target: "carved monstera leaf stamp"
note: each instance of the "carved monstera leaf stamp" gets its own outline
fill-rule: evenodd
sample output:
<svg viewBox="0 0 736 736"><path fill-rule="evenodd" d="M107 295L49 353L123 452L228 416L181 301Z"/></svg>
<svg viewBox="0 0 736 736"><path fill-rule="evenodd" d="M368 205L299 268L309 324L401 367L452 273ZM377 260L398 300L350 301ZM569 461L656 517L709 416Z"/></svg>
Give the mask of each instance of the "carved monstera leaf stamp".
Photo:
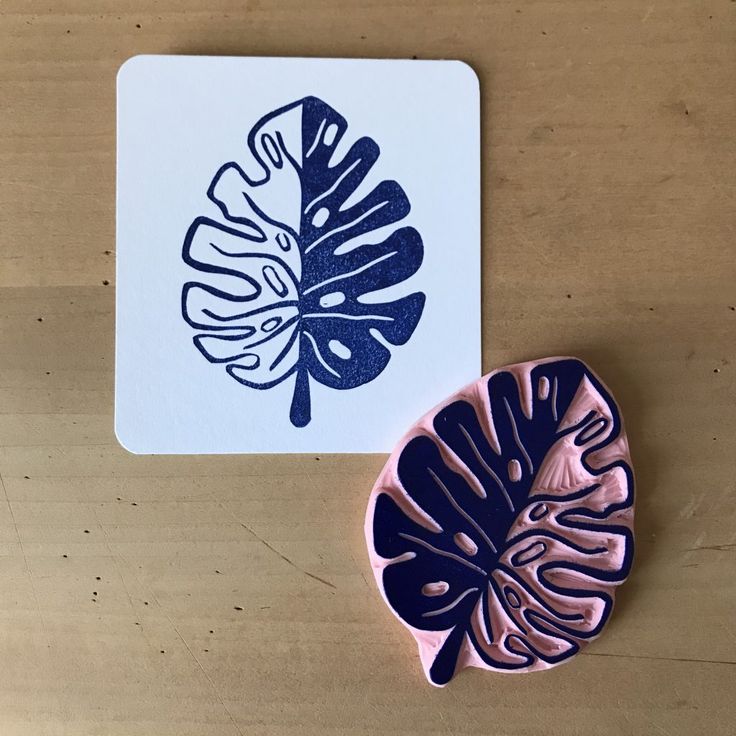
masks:
<svg viewBox="0 0 736 736"><path fill-rule="evenodd" d="M370 497L365 527L369 554L376 581L388 606L417 641L423 669L430 683L443 687L461 668L474 667L503 672L525 672L546 669L566 661L601 632L611 613L616 587L626 579L632 562L634 485L626 435L620 413L609 391L585 364L574 358L555 358L509 366L493 372L454 395L419 420L400 441L376 483Z"/></svg>

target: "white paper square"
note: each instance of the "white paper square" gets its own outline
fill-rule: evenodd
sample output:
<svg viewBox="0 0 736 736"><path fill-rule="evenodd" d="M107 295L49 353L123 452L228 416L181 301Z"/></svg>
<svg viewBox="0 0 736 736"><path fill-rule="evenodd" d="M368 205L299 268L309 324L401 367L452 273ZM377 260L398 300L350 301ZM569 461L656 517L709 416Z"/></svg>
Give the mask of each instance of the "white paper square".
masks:
<svg viewBox="0 0 736 736"><path fill-rule="evenodd" d="M138 56L127 61L118 74L117 295L115 430L120 443L136 453L387 452L411 423L447 395L480 376L480 205L479 92L476 74L461 61L430 61ZM362 287L390 283L416 264L416 236L404 230L385 246L380 246L393 232L409 226L419 232L424 256L416 273L386 290L381 302L421 292L426 298L414 330L419 298L395 306L373 306L357 299ZM248 134L265 116L287 107L258 129L253 142L260 163L248 146ZM400 189L411 206L407 216L371 232L371 223L400 216L405 208ZM218 169L230 162L212 192L221 206L207 196ZM249 280L212 272L212 267L243 273ZM392 345L383 331L399 340L412 332L405 344ZM183 257L187 232L192 233L186 263ZM370 194L384 179L398 183L391 185ZM385 359L384 346L390 349L390 360L373 379ZM210 325L197 330L185 320L184 311L194 323ZM366 176L348 198L357 176Z"/></svg>

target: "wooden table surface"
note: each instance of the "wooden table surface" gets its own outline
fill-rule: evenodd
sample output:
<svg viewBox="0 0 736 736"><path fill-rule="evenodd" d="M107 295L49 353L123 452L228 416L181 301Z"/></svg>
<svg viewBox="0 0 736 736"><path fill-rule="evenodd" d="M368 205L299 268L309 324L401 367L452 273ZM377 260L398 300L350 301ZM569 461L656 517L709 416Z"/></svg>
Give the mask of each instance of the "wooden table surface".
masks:
<svg viewBox="0 0 736 736"><path fill-rule="evenodd" d="M655 2L559 0L555 2L222 0L74 1L0 0L0 473L5 501L0 507L0 735L5 736L184 736L374 734L734 734L736 714L736 220L735 216L736 3L725 0ZM481 80L483 120L484 369L552 354L577 354L599 371L618 397L627 422L638 482L636 563L605 634L572 662L545 673L512 676L468 670L441 691L424 682L412 638L391 616L373 587L362 536L364 503L385 456L140 457L125 453L113 435L115 74L122 60L139 53L460 58L474 66Z"/></svg>

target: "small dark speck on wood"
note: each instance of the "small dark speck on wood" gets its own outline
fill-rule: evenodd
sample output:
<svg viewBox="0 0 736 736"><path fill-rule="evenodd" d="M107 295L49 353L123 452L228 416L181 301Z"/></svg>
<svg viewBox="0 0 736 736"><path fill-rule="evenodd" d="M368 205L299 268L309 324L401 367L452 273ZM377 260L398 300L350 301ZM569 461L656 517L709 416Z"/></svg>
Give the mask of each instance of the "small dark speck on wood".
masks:
<svg viewBox="0 0 736 736"><path fill-rule="evenodd" d="M234 606L234 610L239 611L243 611L243 608L239 606Z"/></svg>
<svg viewBox="0 0 736 736"><path fill-rule="evenodd" d="M109 285L110 281L106 279L102 281L102 284L106 286Z"/></svg>

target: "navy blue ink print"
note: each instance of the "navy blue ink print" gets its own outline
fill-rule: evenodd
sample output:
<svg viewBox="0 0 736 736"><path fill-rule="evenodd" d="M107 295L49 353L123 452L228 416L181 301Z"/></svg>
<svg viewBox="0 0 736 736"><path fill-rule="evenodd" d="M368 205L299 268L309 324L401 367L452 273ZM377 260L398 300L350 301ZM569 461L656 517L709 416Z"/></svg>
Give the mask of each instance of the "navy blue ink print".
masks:
<svg viewBox="0 0 736 736"><path fill-rule="evenodd" d="M417 423L400 442L375 485L369 502L365 530L374 575L388 605L417 641L425 674L433 685L444 686L459 670L469 666L503 672L527 672L549 668L569 659L601 632L612 611L615 588L625 580L632 564L634 483L626 437L618 408L605 386L580 360L563 358L509 366L494 372L451 397Z"/></svg>
<svg viewBox="0 0 736 736"><path fill-rule="evenodd" d="M357 191L379 157L379 146L369 137L360 138L341 156L335 152L348 127L345 118L316 97L307 97L265 115L249 133L247 143L258 175L252 177L236 162L226 163L217 171L206 195L219 209L227 224L205 216L194 219L183 242L183 261L201 273L201 280L184 283L181 301L183 318L198 332L192 340L209 362L224 365L229 375L246 387L266 390L294 375L294 391L289 418L294 426L305 427L311 420L310 378L333 389L350 389L374 380L387 366L392 353L387 345L401 346L410 339L421 317L426 297L420 291L386 302L375 293L402 283L418 271L423 259L423 241L414 227L389 227L407 217L411 204L398 182L385 179L362 197Z"/></svg>

